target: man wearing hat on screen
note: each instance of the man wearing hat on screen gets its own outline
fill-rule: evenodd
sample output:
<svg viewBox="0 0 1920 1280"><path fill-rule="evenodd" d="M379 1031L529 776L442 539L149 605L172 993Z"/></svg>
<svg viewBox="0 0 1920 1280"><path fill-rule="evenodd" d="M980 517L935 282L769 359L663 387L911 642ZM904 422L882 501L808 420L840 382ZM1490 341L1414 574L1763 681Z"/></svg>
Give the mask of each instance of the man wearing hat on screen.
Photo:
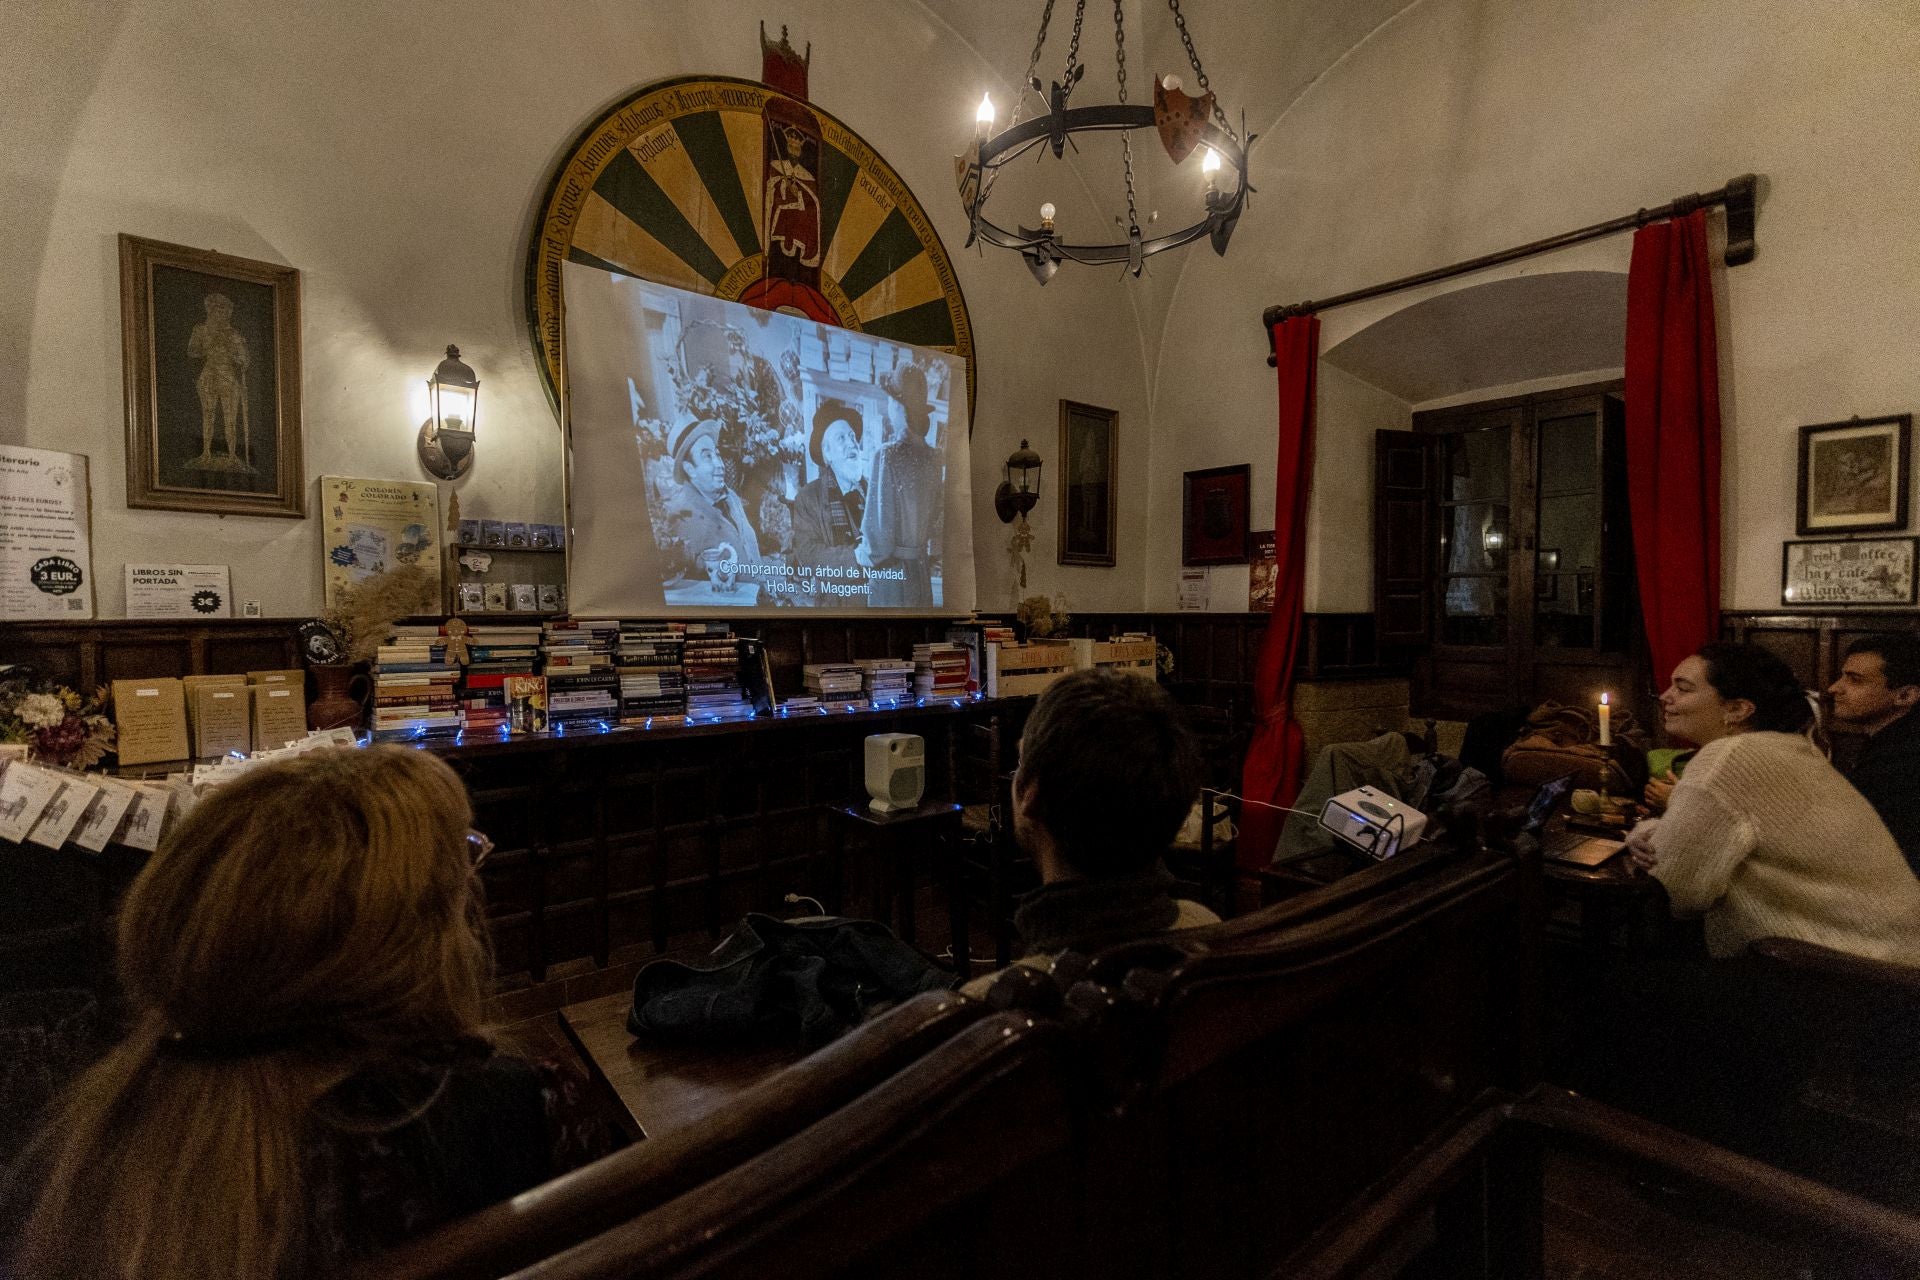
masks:
<svg viewBox="0 0 1920 1280"><path fill-rule="evenodd" d="M886 443L877 451L856 560L876 571L868 604L895 607L935 607L932 585L933 554L940 535L944 476L941 455L930 442L932 416L925 371L910 363L887 374L879 383L888 395Z"/></svg>
<svg viewBox="0 0 1920 1280"><path fill-rule="evenodd" d="M725 463L718 446L721 424L718 419L690 420L676 429L670 440L677 484L667 497L667 526L675 543L667 552L667 570L682 578L707 579L719 587L731 583L735 575L728 565L757 563L761 559L757 539L740 498L727 487Z"/></svg>
<svg viewBox="0 0 1920 1280"><path fill-rule="evenodd" d="M866 504L868 484L861 447L863 420L858 410L837 400L824 400L814 416L809 452L819 476L799 489L793 501L795 565L811 569L815 579L852 585L861 583L855 556ZM865 593L842 595L801 595L801 600L844 607L866 605ZM838 574L821 572L838 569Z"/></svg>

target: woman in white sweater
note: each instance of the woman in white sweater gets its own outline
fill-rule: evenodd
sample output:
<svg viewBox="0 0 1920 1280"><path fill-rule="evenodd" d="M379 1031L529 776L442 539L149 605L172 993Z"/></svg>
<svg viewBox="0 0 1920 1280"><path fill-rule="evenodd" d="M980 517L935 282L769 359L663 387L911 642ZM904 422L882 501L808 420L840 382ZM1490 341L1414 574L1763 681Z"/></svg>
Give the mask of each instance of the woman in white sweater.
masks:
<svg viewBox="0 0 1920 1280"><path fill-rule="evenodd" d="M1676 915L1703 916L1708 952L1717 960L1738 955L1761 936L1787 936L1875 960L1920 966L1920 884L1875 811L1803 733L1814 717L1806 695L1783 662L1756 646L1713 642L1680 663L1661 701L1666 731L1701 745L1673 792L1665 816L1638 824L1628 842L1635 861L1664 883Z"/></svg>

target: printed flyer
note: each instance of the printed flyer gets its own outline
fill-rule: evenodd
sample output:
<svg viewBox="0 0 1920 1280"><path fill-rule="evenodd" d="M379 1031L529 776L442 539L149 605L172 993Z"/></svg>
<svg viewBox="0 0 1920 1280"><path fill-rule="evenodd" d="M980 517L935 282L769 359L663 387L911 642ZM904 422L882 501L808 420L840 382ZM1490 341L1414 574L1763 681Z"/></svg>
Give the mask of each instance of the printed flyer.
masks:
<svg viewBox="0 0 1920 1280"><path fill-rule="evenodd" d="M324 557L325 602L329 609L336 604L340 590L401 564L416 564L428 573L438 591L442 582L440 525L437 486L427 483L321 476L320 491L325 522Z"/></svg>
<svg viewBox="0 0 1920 1280"><path fill-rule="evenodd" d="M126 613L129 618L198 618L232 616L228 565L177 565L127 564L126 569Z"/></svg>
<svg viewBox="0 0 1920 1280"><path fill-rule="evenodd" d="M0 448L0 620L21 621L36 619L90 620L95 614L90 562L88 460L85 455L5 445Z"/></svg>

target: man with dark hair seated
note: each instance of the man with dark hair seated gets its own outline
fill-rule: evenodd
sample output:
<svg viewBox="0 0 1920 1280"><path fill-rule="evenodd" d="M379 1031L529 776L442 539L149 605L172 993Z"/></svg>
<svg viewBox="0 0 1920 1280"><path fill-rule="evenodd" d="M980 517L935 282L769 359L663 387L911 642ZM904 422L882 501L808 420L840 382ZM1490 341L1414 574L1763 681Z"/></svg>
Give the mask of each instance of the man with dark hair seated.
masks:
<svg viewBox="0 0 1920 1280"><path fill-rule="evenodd" d="M1200 793L1197 749L1171 698L1152 680L1094 670L1075 673L1056 682L1041 696L1026 725L1013 786L1013 831L1019 846L1035 860L1043 884L1022 899L1013 919L1025 949L1020 963L1045 969L1062 951L1088 952L1143 936L1217 922L1218 917L1201 904L1172 897L1173 880L1160 861ZM982 995L993 974L967 985L967 994Z"/></svg>
<svg viewBox="0 0 1920 1280"><path fill-rule="evenodd" d="M1920 714L1913 709L1920 704L1920 635L1891 633L1861 637L1850 644L1839 676L1829 688L1837 724L1867 733L1867 740L1845 776L1873 806L1912 867L1920 873Z"/></svg>

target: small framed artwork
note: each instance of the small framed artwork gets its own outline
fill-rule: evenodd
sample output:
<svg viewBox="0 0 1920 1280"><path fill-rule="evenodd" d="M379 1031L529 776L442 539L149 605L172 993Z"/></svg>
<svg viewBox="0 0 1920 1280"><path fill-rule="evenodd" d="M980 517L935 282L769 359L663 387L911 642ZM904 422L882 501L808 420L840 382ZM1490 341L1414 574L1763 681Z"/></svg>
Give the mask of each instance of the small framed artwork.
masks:
<svg viewBox="0 0 1920 1280"><path fill-rule="evenodd" d="M1116 564L1115 542L1117 493L1117 412L1063 399L1059 403L1060 508L1057 563L1064 565L1111 567Z"/></svg>
<svg viewBox="0 0 1920 1280"><path fill-rule="evenodd" d="M1916 604L1915 558L1920 539L1910 536L1840 541L1788 541L1783 544L1782 604L1793 606L1898 606Z"/></svg>
<svg viewBox="0 0 1920 1280"><path fill-rule="evenodd" d="M1248 558L1250 463L1186 472L1183 477L1182 564L1186 566L1247 563Z"/></svg>
<svg viewBox="0 0 1920 1280"><path fill-rule="evenodd" d="M1799 431L1797 533L1807 535L1901 530L1907 527L1911 456L1911 414L1805 426Z"/></svg>
<svg viewBox="0 0 1920 1280"><path fill-rule="evenodd" d="M128 507L228 515L305 517L305 491L301 433L300 282L297 269L123 235L119 236L124 390L126 408Z"/></svg>

